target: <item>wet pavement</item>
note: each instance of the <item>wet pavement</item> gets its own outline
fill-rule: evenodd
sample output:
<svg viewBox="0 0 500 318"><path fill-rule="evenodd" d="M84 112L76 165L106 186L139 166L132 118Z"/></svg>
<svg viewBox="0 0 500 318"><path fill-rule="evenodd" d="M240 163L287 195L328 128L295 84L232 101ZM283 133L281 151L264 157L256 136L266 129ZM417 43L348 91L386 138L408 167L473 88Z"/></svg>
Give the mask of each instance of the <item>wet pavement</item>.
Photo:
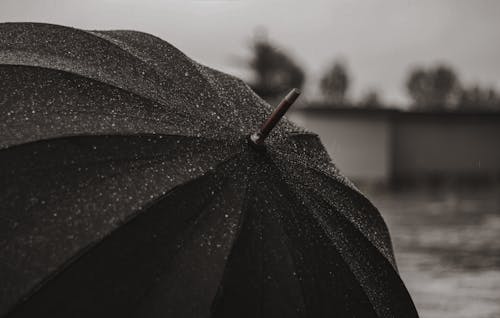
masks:
<svg viewBox="0 0 500 318"><path fill-rule="evenodd" d="M394 191L383 191L375 189L362 189L381 211L388 225L392 237L400 273L412 296L422 318L470 318L500 318L500 186L451 186L435 188L416 188Z"/></svg>

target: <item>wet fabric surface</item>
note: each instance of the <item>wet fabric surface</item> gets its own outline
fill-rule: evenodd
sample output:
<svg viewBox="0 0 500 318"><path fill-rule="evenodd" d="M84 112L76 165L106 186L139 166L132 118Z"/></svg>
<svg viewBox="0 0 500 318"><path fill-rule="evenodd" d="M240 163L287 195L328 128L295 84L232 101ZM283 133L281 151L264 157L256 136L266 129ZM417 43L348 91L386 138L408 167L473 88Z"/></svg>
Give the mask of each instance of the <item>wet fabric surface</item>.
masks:
<svg viewBox="0 0 500 318"><path fill-rule="evenodd" d="M138 317L172 316L177 317L413 317L417 314L396 269L388 230L375 207L336 169L316 136L283 119L268 138L265 152L249 147L247 138L273 110L240 80L194 62L171 45L151 35L132 31L86 31L46 24L8 23L0 25L0 200L2 204L0 218L0 315L20 317L36 314L58 317L116 315Z"/></svg>

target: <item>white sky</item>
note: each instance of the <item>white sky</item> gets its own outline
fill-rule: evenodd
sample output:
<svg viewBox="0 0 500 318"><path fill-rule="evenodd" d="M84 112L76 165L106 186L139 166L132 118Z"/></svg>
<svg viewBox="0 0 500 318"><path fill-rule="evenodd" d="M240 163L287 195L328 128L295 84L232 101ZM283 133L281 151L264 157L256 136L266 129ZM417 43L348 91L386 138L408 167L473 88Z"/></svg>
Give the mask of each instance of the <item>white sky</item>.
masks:
<svg viewBox="0 0 500 318"><path fill-rule="evenodd" d="M90 29L133 29L155 34L173 44L193 58L207 65L244 77L248 75L242 62L249 54L249 42L257 27L266 27L270 38L289 51L307 71L309 92L311 97L321 72L335 58L342 58L347 61L353 79L351 96L357 98L370 87L380 90L386 101L393 103L407 103L404 81L408 70L414 65L431 65L436 62L445 61L457 70L462 81L466 83L477 82L500 89L500 1L494 0L240 0L15 0L0 0L0 21L34 21L61 24Z"/></svg>

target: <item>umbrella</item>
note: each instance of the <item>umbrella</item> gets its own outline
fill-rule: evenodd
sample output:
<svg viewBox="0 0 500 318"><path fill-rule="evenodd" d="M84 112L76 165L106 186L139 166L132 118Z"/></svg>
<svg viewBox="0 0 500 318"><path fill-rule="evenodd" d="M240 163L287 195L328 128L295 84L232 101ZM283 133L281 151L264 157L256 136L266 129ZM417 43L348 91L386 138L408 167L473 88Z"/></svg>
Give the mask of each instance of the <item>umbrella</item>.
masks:
<svg viewBox="0 0 500 318"><path fill-rule="evenodd" d="M292 93L271 117L272 109L240 80L199 64L162 39L136 31L85 31L57 25L29 23L0 23L0 275L0 316L13 317L36 316L59 317L77 316L186 317L417 317L416 310L396 268L388 230L377 209L336 169L317 136L284 119L276 123L297 94ZM262 129L248 138L269 117Z"/></svg>

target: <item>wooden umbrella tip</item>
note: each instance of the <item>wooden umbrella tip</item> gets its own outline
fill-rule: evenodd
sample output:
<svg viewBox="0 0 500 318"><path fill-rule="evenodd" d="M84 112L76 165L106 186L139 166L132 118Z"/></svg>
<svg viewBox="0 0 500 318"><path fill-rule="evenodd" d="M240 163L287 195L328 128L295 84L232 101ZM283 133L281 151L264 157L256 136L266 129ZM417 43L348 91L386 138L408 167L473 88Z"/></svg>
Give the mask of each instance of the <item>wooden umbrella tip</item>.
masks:
<svg viewBox="0 0 500 318"><path fill-rule="evenodd" d="M293 103L294 103L301 93L300 89L293 88L285 97L280 103L271 115L262 126L259 130L251 135L249 139L251 144L259 146L263 145L265 139L283 116L288 110Z"/></svg>
<svg viewBox="0 0 500 318"><path fill-rule="evenodd" d="M294 103L296 99L300 96L301 92L301 90L297 88L293 88L287 95L285 98L289 103Z"/></svg>

